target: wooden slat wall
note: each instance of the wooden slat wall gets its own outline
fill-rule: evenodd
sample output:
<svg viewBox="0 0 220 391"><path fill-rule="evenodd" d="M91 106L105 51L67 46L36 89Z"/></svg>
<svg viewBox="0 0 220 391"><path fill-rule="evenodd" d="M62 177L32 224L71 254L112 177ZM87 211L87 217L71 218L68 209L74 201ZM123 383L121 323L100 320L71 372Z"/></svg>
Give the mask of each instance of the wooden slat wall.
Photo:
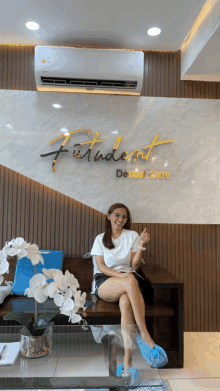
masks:
<svg viewBox="0 0 220 391"><path fill-rule="evenodd" d="M25 90L34 91L38 90L36 88L34 73L34 46L14 45L6 45L2 44L4 45L0 45L0 89Z"/></svg>
<svg viewBox="0 0 220 391"><path fill-rule="evenodd" d="M202 99L220 99L220 82L185 81L180 81L181 65L181 51L173 52L149 51L145 52L144 73L144 84L141 96L166 97L189 98Z"/></svg>
<svg viewBox="0 0 220 391"><path fill-rule="evenodd" d="M26 241L37 244L42 249L64 249L66 258L80 257L91 249L95 236L104 231L105 215L75 200L71 199L9 169L0 165L0 249L4 246L6 241L19 236L24 237ZM145 225L152 238L143 256L149 261L165 267L184 282L184 331L220 331L220 306L218 300L220 293L219 251L220 247L220 225L163 224L135 224L131 228L141 233ZM185 81L180 81L180 66L181 52L165 52L147 51L145 55L145 71L144 84L142 92L143 96L188 98L203 99L220 99L220 83L213 82ZM8 45L0 45L0 89L8 89L36 91L34 75L34 46Z"/></svg>
<svg viewBox="0 0 220 391"><path fill-rule="evenodd" d="M98 233L103 232L105 224L105 216L101 213L79 202L36 182L5 167L0 165L0 249L4 246L7 241L19 236L31 243L36 243L41 249L64 250L65 258L77 258L89 252L93 244L94 238Z"/></svg>
<svg viewBox="0 0 220 391"><path fill-rule="evenodd" d="M61 194L5 167L0 165L0 250L6 242L16 237L22 237L28 242L37 244L40 249L63 250L66 258L79 258L91 250L95 238L97 234L104 232L105 222L105 215L75 200ZM143 254L146 263L152 263L165 267L184 283L184 331L193 331L198 332L207 331L220 332L220 308L219 304L220 288L219 252L220 248L220 225L174 224L133 223L131 228L141 234L145 226L150 234L151 240L147 245L147 249Z"/></svg>

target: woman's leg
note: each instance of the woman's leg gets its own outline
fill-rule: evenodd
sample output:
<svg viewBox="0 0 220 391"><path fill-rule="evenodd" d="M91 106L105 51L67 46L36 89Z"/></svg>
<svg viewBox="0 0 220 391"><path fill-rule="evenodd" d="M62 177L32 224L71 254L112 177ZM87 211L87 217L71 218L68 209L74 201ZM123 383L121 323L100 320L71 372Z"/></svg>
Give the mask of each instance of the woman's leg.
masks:
<svg viewBox="0 0 220 391"><path fill-rule="evenodd" d="M145 305L144 300L139 287L138 282L135 277L131 273L131 277L126 277L122 278L116 277L112 277L107 280L101 284L98 290L98 296L102 299L109 302L117 302L123 294L127 294L131 304L135 320L140 332L142 340L148 344L152 349L155 345L146 327L145 318Z"/></svg>
<svg viewBox="0 0 220 391"><path fill-rule="evenodd" d="M132 365L132 334L135 330L135 321L130 301L127 294L122 294L122 295L119 300L119 305L121 312L121 329L122 335L124 342L124 348L125 352L124 361L124 368L127 369L131 367Z"/></svg>

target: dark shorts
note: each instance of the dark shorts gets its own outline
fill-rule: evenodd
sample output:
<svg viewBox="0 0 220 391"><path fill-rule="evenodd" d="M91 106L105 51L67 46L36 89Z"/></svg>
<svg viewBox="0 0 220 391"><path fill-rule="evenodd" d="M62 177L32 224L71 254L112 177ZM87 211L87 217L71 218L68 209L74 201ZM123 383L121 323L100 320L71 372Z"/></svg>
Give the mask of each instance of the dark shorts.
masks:
<svg viewBox="0 0 220 391"><path fill-rule="evenodd" d="M102 273L97 273L94 275L95 283L95 294L99 299L100 297L98 295L98 290L101 284L105 282L108 278L111 278L111 276L108 276ZM132 273L137 280L138 281L140 290L143 295L143 284L144 280L137 275L136 273L132 272ZM138 271L136 272L140 273L140 271Z"/></svg>

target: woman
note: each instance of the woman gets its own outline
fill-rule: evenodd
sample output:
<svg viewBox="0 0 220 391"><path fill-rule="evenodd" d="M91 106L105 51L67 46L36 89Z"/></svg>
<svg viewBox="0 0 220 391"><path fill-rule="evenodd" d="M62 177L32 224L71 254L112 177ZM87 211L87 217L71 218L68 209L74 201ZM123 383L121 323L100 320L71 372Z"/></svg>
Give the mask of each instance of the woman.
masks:
<svg viewBox="0 0 220 391"><path fill-rule="evenodd" d="M131 372L132 376L137 370L133 371L132 364L131 350L128 345L128 338L134 331L136 322L140 333L137 337L137 342L143 356L149 364L158 367L166 365L168 361L165 351L157 345L155 345L146 327L145 318L145 305L139 284L140 279L137 270L140 266L142 261L142 253L145 249L144 245L151 239L145 228L140 237L137 232L131 230L131 218L129 210L124 204L116 203L109 208L106 218L105 232L97 236L95 240L90 255L94 255L100 272L95 274L96 294L99 298L108 302L119 302L119 306L121 311L121 322L122 334L125 346L124 366L120 365L117 372L119 376L127 371Z"/></svg>

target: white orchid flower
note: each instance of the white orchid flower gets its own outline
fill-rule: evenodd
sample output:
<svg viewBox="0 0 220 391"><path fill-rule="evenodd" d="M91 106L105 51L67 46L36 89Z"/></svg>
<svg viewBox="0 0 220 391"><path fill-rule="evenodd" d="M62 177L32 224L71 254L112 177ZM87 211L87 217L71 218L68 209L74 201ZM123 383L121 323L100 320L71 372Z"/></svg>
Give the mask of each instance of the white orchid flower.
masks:
<svg viewBox="0 0 220 391"><path fill-rule="evenodd" d="M62 307L61 309L60 307L60 313L64 315L69 316L69 321L73 323L76 323L81 321L82 317L79 315L75 313L78 311L78 307L76 305L75 307L77 308L73 308L72 311L70 311Z"/></svg>
<svg viewBox="0 0 220 391"><path fill-rule="evenodd" d="M60 293L59 287L56 285L54 281L50 283L49 283L45 289L44 293L50 297L50 298L54 298L56 294ZM55 275L59 275L63 276L62 271L57 269L47 269L43 268L42 270L43 274L44 275L46 279L54 279Z"/></svg>
<svg viewBox="0 0 220 391"><path fill-rule="evenodd" d="M0 274L10 273L9 272L9 263L8 261L4 259L4 260L0 262Z"/></svg>
<svg viewBox="0 0 220 391"><path fill-rule="evenodd" d="M81 316L77 314L72 312L69 318L69 321L71 321L71 323L77 323L81 321L82 319L82 317Z"/></svg>
<svg viewBox="0 0 220 391"><path fill-rule="evenodd" d="M32 244L28 243L24 240L24 241L21 246L22 249L26 251L29 246L32 246L30 245Z"/></svg>
<svg viewBox="0 0 220 391"><path fill-rule="evenodd" d="M58 294L60 292L58 288L56 286L55 282L51 282L50 285L49 283L45 289L45 292L43 292L51 298L54 298L56 294Z"/></svg>
<svg viewBox="0 0 220 391"><path fill-rule="evenodd" d="M80 307L77 306L75 302L74 305L75 303L74 307L71 311L71 313L77 313Z"/></svg>
<svg viewBox="0 0 220 391"><path fill-rule="evenodd" d="M72 296L72 292L70 288L67 288L65 295L60 294L60 293L55 295L54 298L54 302L60 309L61 313L66 315L69 316L70 316L71 312L76 306L74 302L71 298ZM74 310L78 311L78 307Z"/></svg>
<svg viewBox="0 0 220 391"><path fill-rule="evenodd" d="M35 244L29 245L31 246L26 247L26 257L31 260L32 264L35 265L39 263L40 261L44 266L44 260L41 254L37 245ZM18 257L20 257L19 254Z"/></svg>
<svg viewBox="0 0 220 391"><path fill-rule="evenodd" d="M44 293L48 295L50 298L54 298L56 294L65 292L65 299L67 298L71 298L73 294L72 290L69 288L67 288L67 286L65 282L65 278L63 275L62 271L57 269L48 269L43 268L42 271L43 271L43 275L48 279L54 278L55 281L50 283L45 289Z"/></svg>
<svg viewBox="0 0 220 391"><path fill-rule="evenodd" d="M43 287L37 288L27 288L24 293L24 295L28 295L27 296L35 299L38 303L42 303L46 301L48 297L44 292L45 288L44 285Z"/></svg>
<svg viewBox="0 0 220 391"><path fill-rule="evenodd" d="M75 278L73 274L69 273L68 269L67 271L66 269L65 276L67 286L71 288L71 289L74 293L74 295L76 291L79 286L78 280Z"/></svg>
<svg viewBox="0 0 220 391"><path fill-rule="evenodd" d="M26 290L24 291L24 295L27 295L29 297L34 298L35 292L35 288L31 288L30 287L26 288Z"/></svg>
<svg viewBox="0 0 220 391"><path fill-rule="evenodd" d="M46 301L49 295L45 294L45 289L48 284L46 282L46 278L42 275L44 274L37 273L39 274L35 274L30 280L29 285L30 287L27 288L24 293L26 295L29 297L33 297L38 303L42 303Z"/></svg>
<svg viewBox="0 0 220 391"><path fill-rule="evenodd" d="M76 292L75 297L75 302L78 307L81 308L81 307L84 308L84 306L86 298L86 292L84 292L81 296L81 290L80 290Z"/></svg>
<svg viewBox="0 0 220 391"><path fill-rule="evenodd" d="M11 241L6 243L5 247L2 249L6 251L6 255L13 256L17 255L22 258L25 256L26 256L26 252L23 248L22 246L24 243L24 239L19 237L15 239L14 239Z"/></svg>
<svg viewBox="0 0 220 391"><path fill-rule="evenodd" d="M7 260L7 256L4 250L1 250L0 253L0 275L2 274L9 273L9 262Z"/></svg>
<svg viewBox="0 0 220 391"><path fill-rule="evenodd" d="M73 295L71 288L70 287L66 289L65 295L65 299L68 299L72 297Z"/></svg>
<svg viewBox="0 0 220 391"><path fill-rule="evenodd" d="M4 278L1 274L0 277L0 286L4 280Z"/></svg>
<svg viewBox="0 0 220 391"><path fill-rule="evenodd" d="M67 269L64 276L61 270L55 269L47 269L43 268L41 273L36 274L30 279L28 288L26 289L24 294L35 299L39 303L45 302L49 297L54 299L54 303L59 307L60 313L68 316L70 322L75 323L80 322L83 318L77 314L80 307L85 311L84 305L86 299L86 295L85 291L81 296L81 291L77 291L79 284L77 279ZM20 259L27 257L31 261L34 266L40 262L44 265L44 260L41 254L45 254L50 253L50 251L40 252L37 245L28 243L22 238L19 237L6 243L5 247L0 252L0 286L4 280L2 274L9 273L9 262L7 261L7 257L16 255ZM53 279L54 281L49 284L47 283L47 279Z"/></svg>
<svg viewBox="0 0 220 391"><path fill-rule="evenodd" d="M24 257L26 257L31 260L32 264L35 265L39 263L40 261L43 265L44 264L44 260L41 254L37 245L28 243L22 238L18 237L19 238L14 239L6 244L4 248L6 255L13 256L17 255L20 260Z"/></svg>
<svg viewBox="0 0 220 391"><path fill-rule="evenodd" d="M71 277L71 275L68 271L66 272L64 277L62 271L57 269L47 269L43 268L42 271L44 276L48 279L54 278L54 282L52 282L44 289L46 289L45 294L49 294L49 297L54 298L56 294L60 293L64 294L66 301L66 298L70 298L75 295L78 284L78 282L75 278L76 277L72 276L74 278L67 279L66 274L69 278L68 274L68 272ZM69 283L72 286L68 287Z"/></svg>
<svg viewBox="0 0 220 391"><path fill-rule="evenodd" d="M14 246L14 243L15 239L13 239L9 242L6 241L6 243L4 247L3 246L3 250L10 248L12 247L10 246ZM21 239L23 239L22 237Z"/></svg>
<svg viewBox="0 0 220 391"><path fill-rule="evenodd" d="M44 275L40 273L35 274L31 279L30 278L29 284L31 288L36 288L41 287L45 285L46 285L46 279Z"/></svg>
<svg viewBox="0 0 220 391"><path fill-rule="evenodd" d="M54 301L55 305L59 306L57 307L62 307L62 306L64 302L64 298L62 294L59 293L54 296Z"/></svg>
<svg viewBox="0 0 220 391"><path fill-rule="evenodd" d="M54 276L57 275L63 275L62 271L58 269L47 269L43 268L42 270L43 274L47 279L52 279L50 278L54 279Z"/></svg>
<svg viewBox="0 0 220 391"><path fill-rule="evenodd" d="M62 292L66 290L67 288L67 286L65 276L62 275L64 274L55 274L54 277L55 284L56 288L57 288Z"/></svg>
<svg viewBox="0 0 220 391"><path fill-rule="evenodd" d="M7 260L7 256L5 250L3 249L4 250L0 250L0 262L4 261L2 260Z"/></svg>
<svg viewBox="0 0 220 391"><path fill-rule="evenodd" d="M54 296L54 303L64 311L68 311L68 312L72 310L75 306L75 304L73 300L71 299L72 295L72 294L71 290L67 290L65 294L66 295L63 295L59 293Z"/></svg>
<svg viewBox="0 0 220 391"><path fill-rule="evenodd" d="M61 307L60 308L60 314L67 315L65 316L70 316L71 315L71 311L66 310Z"/></svg>
<svg viewBox="0 0 220 391"><path fill-rule="evenodd" d="M75 306L75 304L73 300L72 301L72 296L73 294L71 288L67 288L64 295L64 303L62 308L64 308L65 305L65 309L69 311L73 311L72 310ZM67 307L68 305L68 309Z"/></svg>
<svg viewBox="0 0 220 391"><path fill-rule="evenodd" d="M64 298L64 302L62 307L61 308L62 310L67 311L72 311L72 309L73 309L75 305L73 300L69 298L65 299Z"/></svg>
<svg viewBox="0 0 220 391"><path fill-rule="evenodd" d="M46 296L44 292L45 286L42 287L35 290L35 297L34 297L37 302L40 303L41 303L45 302L48 298L47 294Z"/></svg>

